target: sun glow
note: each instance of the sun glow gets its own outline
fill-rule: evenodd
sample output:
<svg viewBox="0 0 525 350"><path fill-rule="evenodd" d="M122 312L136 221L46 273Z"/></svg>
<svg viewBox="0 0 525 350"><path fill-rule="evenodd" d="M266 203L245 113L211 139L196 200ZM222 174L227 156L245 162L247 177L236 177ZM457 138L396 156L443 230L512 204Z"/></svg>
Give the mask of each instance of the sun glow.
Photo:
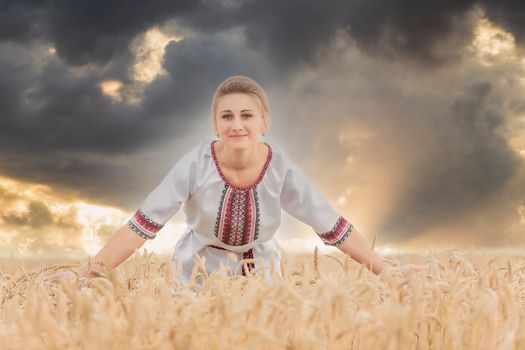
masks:
<svg viewBox="0 0 525 350"><path fill-rule="evenodd" d="M472 46L484 65L491 65L494 58L502 55L515 57L516 53L516 46L515 39L512 34L496 26L486 19L482 17L479 21L475 31L474 39L472 43Z"/></svg>
<svg viewBox="0 0 525 350"><path fill-rule="evenodd" d="M139 82L149 83L155 79L157 75L165 74L166 72L162 67L164 54L164 50L170 41L178 41L183 38L169 35L163 32L157 27L153 27L135 39L131 46L131 50L133 51L135 57L135 61L133 65L132 74L133 79Z"/></svg>
<svg viewBox="0 0 525 350"><path fill-rule="evenodd" d="M44 251L51 248L59 251L63 245L70 251L78 251L93 255L100 249L113 233L125 224L132 214L116 208L89 203L81 199L67 198L51 188L40 184L18 182L8 178L0 177L0 203L2 207L0 218L0 242L7 243L2 245L3 252L16 251L23 254L34 253L35 249ZM185 224L169 221L156 238L145 243L142 249L159 253L166 253L174 247L177 236L184 232ZM48 220L41 220L42 216Z"/></svg>
<svg viewBox="0 0 525 350"><path fill-rule="evenodd" d="M163 67L165 48L171 41L179 41L183 38L165 32L156 26L149 29L135 38L130 45L129 49L134 57L133 62L129 70L129 77L131 82L119 90L122 98L126 103L133 104L139 104L142 100L144 89L159 76L167 74L166 70Z"/></svg>
<svg viewBox="0 0 525 350"><path fill-rule="evenodd" d="M117 80L106 80L99 83L99 87L102 93L116 102L123 102L131 104L137 104L141 102L144 88L159 76L167 74L166 70L163 69L163 64L165 47L172 41L177 41L182 40L182 38L163 32L159 27L152 27L135 38L130 45L129 49L133 56L133 62L129 70L129 76L130 82L125 84L121 81Z"/></svg>
<svg viewBox="0 0 525 350"><path fill-rule="evenodd" d="M99 82L99 87L103 94L111 98L112 100L121 102L120 101L122 100L121 91L123 84L121 81L115 80L107 80L100 83Z"/></svg>

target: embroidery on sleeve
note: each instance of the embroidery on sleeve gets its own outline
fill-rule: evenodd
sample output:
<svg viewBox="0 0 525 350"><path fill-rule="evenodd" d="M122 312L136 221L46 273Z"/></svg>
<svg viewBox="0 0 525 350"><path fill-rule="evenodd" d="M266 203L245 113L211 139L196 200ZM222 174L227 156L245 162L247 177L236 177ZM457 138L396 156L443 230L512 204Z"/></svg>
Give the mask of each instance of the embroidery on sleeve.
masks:
<svg viewBox="0 0 525 350"><path fill-rule="evenodd" d="M340 216L333 228L329 232L323 233L318 234L321 238L325 245L337 246L346 240L352 231L354 226L341 216Z"/></svg>
<svg viewBox="0 0 525 350"><path fill-rule="evenodd" d="M155 222L146 215L139 209L131 219L127 223L130 228L140 236L146 239L151 239L155 238L156 233L164 226Z"/></svg>

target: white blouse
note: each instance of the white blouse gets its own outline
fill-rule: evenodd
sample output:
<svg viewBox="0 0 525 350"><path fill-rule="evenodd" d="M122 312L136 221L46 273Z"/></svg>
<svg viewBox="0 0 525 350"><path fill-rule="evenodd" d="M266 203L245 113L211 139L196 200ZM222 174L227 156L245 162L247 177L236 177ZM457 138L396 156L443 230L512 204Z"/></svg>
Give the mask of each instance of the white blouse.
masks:
<svg viewBox="0 0 525 350"><path fill-rule="evenodd" d="M322 194L312 184L302 170L289 159L278 146L266 144L269 149L268 157L259 178L250 186L238 187L229 182L221 171L215 153L214 145L217 140L205 139L181 158L168 173L158 186L153 190L127 224L143 238L153 239L157 233L182 206L187 219L187 228L177 243L173 255L173 270L176 276L180 263L182 268L180 276L185 283L189 283L194 265L193 255L205 256L205 265L208 273L215 271L223 264L234 274L246 274L241 259L255 259L255 263L248 264L249 270L262 270L267 281L271 279L271 266L280 275L280 248L273 236L281 223L281 208L294 217L311 226L325 245L337 246L347 239L353 228L352 224L336 212ZM228 253L234 255L238 261L228 258Z"/></svg>

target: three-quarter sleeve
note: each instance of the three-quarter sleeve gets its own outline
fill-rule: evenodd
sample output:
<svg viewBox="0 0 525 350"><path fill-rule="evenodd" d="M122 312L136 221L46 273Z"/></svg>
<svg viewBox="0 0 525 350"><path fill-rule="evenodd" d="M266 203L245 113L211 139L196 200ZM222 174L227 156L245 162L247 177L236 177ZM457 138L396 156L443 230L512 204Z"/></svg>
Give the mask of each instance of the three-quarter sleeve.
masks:
<svg viewBox="0 0 525 350"><path fill-rule="evenodd" d="M289 214L312 227L321 239L325 245L337 246L346 240L352 231L353 225L337 212L333 208L327 200L322 194L309 180L302 170L287 158L284 157L285 170L283 186L280 197L281 201L281 207Z"/></svg>
<svg viewBox="0 0 525 350"><path fill-rule="evenodd" d="M127 224L132 230L145 239L151 239L155 238L157 232L165 225L168 220L178 212L183 202L187 201L191 192L195 176L195 172L198 149L193 149L182 157L172 168L159 184L148 196Z"/></svg>

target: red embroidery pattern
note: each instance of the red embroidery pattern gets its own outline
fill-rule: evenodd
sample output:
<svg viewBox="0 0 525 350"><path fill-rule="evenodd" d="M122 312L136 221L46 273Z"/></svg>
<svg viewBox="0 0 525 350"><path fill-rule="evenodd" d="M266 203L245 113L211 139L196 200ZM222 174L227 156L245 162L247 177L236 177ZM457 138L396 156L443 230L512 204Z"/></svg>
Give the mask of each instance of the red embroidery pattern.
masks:
<svg viewBox="0 0 525 350"><path fill-rule="evenodd" d="M353 229L353 225L340 215L333 229L328 232L324 233L318 233L325 245L337 246L347 239Z"/></svg>
<svg viewBox="0 0 525 350"><path fill-rule="evenodd" d="M233 246L245 245L258 238L259 230L259 207L256 187L246 191L232 189L228 184L225 184L220 203L215 228L215 236L223 243Z"/></svg>
<svg viewBox="0 0 525 350"><path fill-rule="evenodd" d="M146 215L139 209L134 215L128 222L128 226L134 231L142 237L148 239L153 239L158 231L164 226L157 223L151 219Z"/></svg>
<svg viewBox="0 0 525 350"><path fill-rule="evenodd" d="M249 250L243 253L243 259L254 259L252 249L249 249ZM251 262L246 264L248 269L248 273L255 269L255 263ZM247 275L246 271L243 263L242 270L242 275L245 276Z"/></svg>

